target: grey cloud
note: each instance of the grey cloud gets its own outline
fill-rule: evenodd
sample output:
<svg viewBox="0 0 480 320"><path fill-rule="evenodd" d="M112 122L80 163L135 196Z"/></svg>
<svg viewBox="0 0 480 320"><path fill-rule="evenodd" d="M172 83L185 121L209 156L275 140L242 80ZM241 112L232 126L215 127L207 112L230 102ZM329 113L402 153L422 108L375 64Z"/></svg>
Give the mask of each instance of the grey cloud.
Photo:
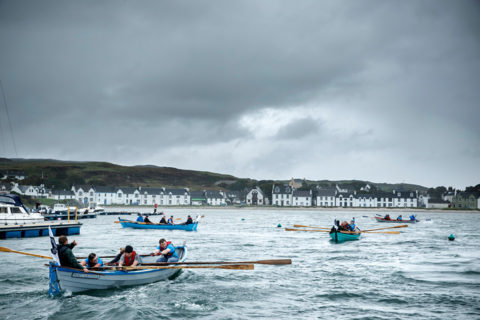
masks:
<svg viewBox="0 0 480 320"><path fill-rule="evenodd" d="M347 154L343 150L367 154L377 147L385 163L390 153L415 162L419 168L426 166L427 160L418 161L408 153L410 141L420 138L426 140L424 148L414 149L421 159L431 159L431 140L449 141L457 152L453 155L440 153L451 162L461 159L467 166L479 157L478 147L469 147L473 140L479 146L480 130L478 124L480 94L478 88L480 69L480 4L475 1L432 1L412 2L360 1L302 1L298 2L258 1L227 2L223 1L71 1L1 1L0 6L0 69L21 156L67 157L66 151L75 146L70 156L82 160L84 153L104 155L106 161L133 163L149 157L153 145L163 146L168 153L174 146L203 148L223 143L233 145L239 141L275 144L262 157L274 160L284 147L282 140L296 137L299 150L306 150L314 143L331 154ZM284 110L308 104L337 111L340 128L344 117L354 114L362 115L365 127L349 139L337 136L307 119L294 122L281 130L273 140L258 141L238 125L238 119L244 114L254 114L264 108ZM211 161L182 163L191 168L211 170L225 167L221 159ZM287 167L270 163L255 171L270 177L282 175ZM473 180L466 171L457 170L451 174L445 173L445 179ZM239 158L229 158L232 168L250 168ZM14 157L5 134L1 152ZM308 159L323 158L323 154L309 150ZM4 132L7 126L4 114L0 112L0 123ZM435 162L438 171L449 171L445 164ZM397 137L405 137L408 142L396 143ZM377 179L389 180L384 172ZM249 176L249 172L236 172L242 176ZM300 166L297 161L288 165ZM348 163L348 159L336 162Z"/></svg>

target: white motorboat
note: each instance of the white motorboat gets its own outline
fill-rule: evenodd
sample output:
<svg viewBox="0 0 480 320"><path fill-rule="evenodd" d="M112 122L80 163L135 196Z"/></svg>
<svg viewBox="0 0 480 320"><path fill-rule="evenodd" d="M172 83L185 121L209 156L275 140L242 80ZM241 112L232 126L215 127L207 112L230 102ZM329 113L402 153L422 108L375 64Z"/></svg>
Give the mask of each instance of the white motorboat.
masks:
<svg viewBox="0 0 480 320"><path fill-rule="evenodd" d="M0 223L6 225L11 225L28 224L35 223L44 222L44 217L39 213L34 213L30 212L23 204L20 199L19 196L11 194L0 194Z"/></svg>

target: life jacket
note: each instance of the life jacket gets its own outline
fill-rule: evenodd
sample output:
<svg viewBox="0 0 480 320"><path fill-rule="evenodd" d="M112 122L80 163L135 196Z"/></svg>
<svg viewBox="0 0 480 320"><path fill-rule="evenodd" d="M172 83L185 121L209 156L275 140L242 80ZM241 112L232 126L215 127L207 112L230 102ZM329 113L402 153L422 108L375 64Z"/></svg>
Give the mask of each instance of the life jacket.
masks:
<svg viewBox="0 0 480 320"><path fill-rule="evenodd" d="M133 264L135 260L136 253L135 251L131 252L133 253L131 257L129 259L125 253L124 257L124 262L125 266L129 266Z"/></svg>
<svg viewBox="0 0 480 320"><path fill-rule="evenodd" d="M173 224L173 219L171 218L168 219L168 224Z"/></svg>
<svg viewBox="0 0 480 320"><path fill-rule="evenodd" d="M168 254L164 255L164 256L168 258L169 257L173 256L173 255L175 251L175 248L173 252L171 250ZM172 244L172 242L170 241L168 241L164 250L167 249L170 244Z"/></svg>

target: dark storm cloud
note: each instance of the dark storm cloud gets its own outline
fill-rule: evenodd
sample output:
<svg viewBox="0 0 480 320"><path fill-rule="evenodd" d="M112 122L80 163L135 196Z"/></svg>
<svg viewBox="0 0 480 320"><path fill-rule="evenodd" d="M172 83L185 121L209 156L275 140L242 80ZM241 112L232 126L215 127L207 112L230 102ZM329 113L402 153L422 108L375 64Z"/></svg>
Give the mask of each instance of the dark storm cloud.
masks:
<svg viewBox="0 0 480 320"><path fill-rule="evenodd" d="M474 1L433 1L411 2L375 1L307 1L291 2L269 1L70 1L1 1L0 6L0 74L7 96L20 156L88 160L96 159L129 164L149 163L231 173L243 176L282 178L298 175L314 178L349 178L362 171L365 179L386 181L399 178L386 166L370 172L357 167L346 173L345 168L362 160L383 163L397 162L403 168L419 167L413 171L405 169L397 175L419 183L441 184L443 180L455 180L457 184L473 183L480 178L460 169L452 169L444 163L461 162L467 169L480 158L479 94L480 62L480 4ZM287 146L283 140L295 138L295 149L310 152L309 156L290 163L253 168L248 162L258 159L276 159ZM327 177L312 172L313 165L304 162L307 158L323 162L331 176ZM268 120L262 110L287 115L281 125ZM14 156L4 133L3 153ZM439 179L432 180L430 170L444 173ZM2 133L8 128L5 117L1 114ZM316 151L317 147L329 153L331 160ZM300 117L294 112L304 112L310 110L309 117ZM152 148L163 150L152 159ZM200 150L210 150L204 160ZM198 155L184 158L181 152ZM257 124L248 126L242 118Z"/></svg>

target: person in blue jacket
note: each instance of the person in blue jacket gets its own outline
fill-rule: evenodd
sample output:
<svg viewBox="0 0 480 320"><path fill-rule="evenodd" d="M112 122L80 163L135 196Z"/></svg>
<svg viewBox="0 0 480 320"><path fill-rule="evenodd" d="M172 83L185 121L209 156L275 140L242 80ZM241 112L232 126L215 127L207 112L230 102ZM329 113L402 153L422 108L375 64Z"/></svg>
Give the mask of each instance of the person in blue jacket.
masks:
<svg viewBox="0 0 480 320"><path fill-rule="evenodd" d="M159 240L159 245L156 250L151 254L154 255L161 255L161 257L155 262L178 262L179 258L174 246L173 245L170 241L168 242L164 239L163 238Z"/></svg>
<svg viewBox="0 0 480 320"><path fill-rule="evenodd" d="M403 219L402 216L403 215L399 215L396 220L401 221Z"/></svg>
<svg viewBox="0 0 480 320"><path fill-rule="evenodd" d="M136 220L138 222L144 222L144 221L143 217L141 213L138 213L138 216Z"/></svg>
<svg viewBox="0 0 480 320"><path fill-rule="evenodd" d="M411 221L417 220L416 219L416 218L414 214L413 214L409 217Z"/></svg>
<svg viewBox="0 0 480 320"><path fill-rule="evenodd" d="M83 261L81 263L82 266L86 266L88 268L96 268L101 267L104 265L102 260L94 253L90 253L88 257Z"/></svg>

